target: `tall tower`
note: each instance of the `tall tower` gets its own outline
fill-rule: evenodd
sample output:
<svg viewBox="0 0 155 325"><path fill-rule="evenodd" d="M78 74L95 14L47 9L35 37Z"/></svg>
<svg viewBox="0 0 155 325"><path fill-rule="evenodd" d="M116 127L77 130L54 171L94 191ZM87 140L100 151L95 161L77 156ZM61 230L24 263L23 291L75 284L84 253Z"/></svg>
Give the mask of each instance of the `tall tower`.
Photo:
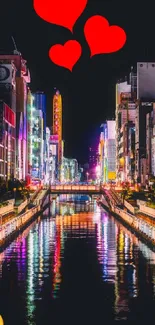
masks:
<svg viewBox="0 0 155 325"><path fill-rule="evenodd" d="M59 91L57 89L53 98L53 135L57 135L58 137L58 161L59 179L60 177L61 172L62 156L62 97Z"/></svg>

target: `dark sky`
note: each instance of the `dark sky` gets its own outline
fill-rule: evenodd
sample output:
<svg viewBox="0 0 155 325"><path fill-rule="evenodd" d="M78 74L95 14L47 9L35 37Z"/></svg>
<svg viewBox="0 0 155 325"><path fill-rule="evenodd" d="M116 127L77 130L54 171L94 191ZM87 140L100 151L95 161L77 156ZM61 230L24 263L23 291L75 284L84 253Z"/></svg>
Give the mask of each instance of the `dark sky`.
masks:
<svg viewBox="0 0 155 325"><path fill-rule="evenodd" d="M18 49L27 61L31 74L31 87L32 91L41 90L47 94L47 119L48 125L52 124L52 98L54 86L58 88L62 94L63 98L63 137L65 141L65 155L69 157L74 157L81 161L87 160L88 150L89 145L94 142L99 133L101 123L108 118L114 117L115 111L115 84L118 79L128 74L130 70L130 66L136 64L137 61L155 61L155 27L154 10L152 7L153 1L142 2L138 1L96 0L89 0L86 9L74 26L74 35L68 30L62 27L47 23L37 16L33 8L33 0L6 0L1 1L0 12L1 10L0 29L1 37L8 39L12 35L14 36ZM127 36L127 43L123 49L113 54L99 55L90 59L90 52L83 33L83 27L87 19L95 14L102 15L109 20L110 25L118 25L126 30ZM56 43L64 44L68 39L76 39L81 43L83 50L82 56L73 69L72 74L69 70L57 66L52 63L48 57L49 48Z"/></svg>

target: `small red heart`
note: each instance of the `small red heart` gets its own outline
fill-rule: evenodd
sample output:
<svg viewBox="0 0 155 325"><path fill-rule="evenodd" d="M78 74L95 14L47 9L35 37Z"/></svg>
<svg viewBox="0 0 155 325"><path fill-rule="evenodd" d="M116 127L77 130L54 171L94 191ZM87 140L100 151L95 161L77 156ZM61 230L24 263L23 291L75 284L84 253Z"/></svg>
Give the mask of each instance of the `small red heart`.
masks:
<svg viewBox="0 0 155 325"><path fill-rule="evenodd" d="M79 59L81 55L82 51L81 45L75 40L68 40L64 45L58 44L55 45L50 48L49 52L49 56L52 61L56 64L63 67L68 68L71 72L73 68L73 67Z"/></svg>
<svg viewBox="0 0 155 325"><path fill-rule="evenodd" d="M124 45L126 41L127 37L125 32L121 27L117 26L109 26L109 23L107 19L102 16L98 15L95 15L88 19L84 27L84 31L85 37L87 41L91 51L91 57L98 54L109 53L115 52L120 50Z"/></svg>
<svg viewBox="0 0 155 325"><path fill-rule="evenodd" d="M41 18L49 23L55 24L67 28L72 32L73 31L73 27L75 23L80 16L83 12L87 4L88 0L33 0L33 5L36 12Z"/></svg>

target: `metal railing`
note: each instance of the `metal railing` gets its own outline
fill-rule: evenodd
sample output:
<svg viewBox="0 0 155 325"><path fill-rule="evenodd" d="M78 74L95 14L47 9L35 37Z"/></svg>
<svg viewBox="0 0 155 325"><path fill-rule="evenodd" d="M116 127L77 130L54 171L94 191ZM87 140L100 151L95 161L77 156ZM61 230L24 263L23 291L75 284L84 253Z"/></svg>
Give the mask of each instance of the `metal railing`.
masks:
<svg viewBox="0 0 155 325"><path fill-rule="evenodd" d="M100 186L94 185L51 185L50 188L52 192L52 190L55 191L77 191L82 192L80 191L85 191L92 192L90 191L99 192L100 190Z"/></svg>

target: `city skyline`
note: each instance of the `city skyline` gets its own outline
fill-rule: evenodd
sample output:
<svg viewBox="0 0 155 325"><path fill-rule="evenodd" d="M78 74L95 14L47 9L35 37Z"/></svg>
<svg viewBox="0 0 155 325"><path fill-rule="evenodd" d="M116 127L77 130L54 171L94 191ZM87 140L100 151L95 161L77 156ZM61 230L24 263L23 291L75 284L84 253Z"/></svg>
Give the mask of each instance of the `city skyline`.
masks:
<svg viewBox="0 0 155 325"><path fill-rule="evenodd" d="M10 46L14 49L11 39L12 34L16 40L17 47L27 61L31 74L31 87L34 92L38 90L43 91L47 94L47 120L51 120L52 114L52 98L54 91L54 87L60 90L63 100L64 119L63 123L65 127L63 127L64 133L66 155L86 160L91 142L90 138L99 135L98 125L106 119L111 119L115 113L115 85L118 79L128 74L130 67L138 61L154 61L155 51L152 47L153 24L151 21L151 14L148 7L144 9L141 7L141 15L139 15L139 6L134 4L134 9L129 7L127 11L121 14L121 10L124 6L123 1L116 2L110 1L89 1L85 11L75 24L74 31L74 36L82 45L84 50L81 58L75 67L72 73L63 68L54 65L48 57L48 49L54 44L58 42L62 43L73 37L69 31L64 28L44 22L37 16L32 6L32 1L28 1L21 5L20 1L16 0L14 3L9 5L9 10L5 7L8 2L2 3L3 15L1 22L3 27L6 20L7 24L3 36L8 38ZM100 14L106 17L110 23L120 25L127 32L127 42L124 48L120 51L113 54L105 55L99 55L89 60L89 50L84 38L83 31L83 25L88 17L93 14ZM18 11L18 20L14 18ZM132 16L132 25L130 20ZM145 18L145 27L143 22Z"/></svg>

